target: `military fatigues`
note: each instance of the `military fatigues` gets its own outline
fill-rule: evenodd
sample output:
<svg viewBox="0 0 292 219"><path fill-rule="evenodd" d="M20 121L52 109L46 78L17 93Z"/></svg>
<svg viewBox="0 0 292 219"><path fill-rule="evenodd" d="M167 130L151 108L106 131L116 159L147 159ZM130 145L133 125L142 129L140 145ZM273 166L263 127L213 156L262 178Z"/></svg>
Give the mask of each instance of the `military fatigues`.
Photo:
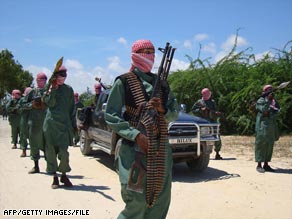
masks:
<svg viewBox="0 0 292 219"><path fill-rule="evenodd" d="M6 105L6 109L8 113L8 117L9 123L11 127L11 136L12 140L11 143L16 146L18 142L18 137L20 133L20 119L19 102L20 99L12 99L14 98L10 99Z"/></svg>
<svg viewBox="0 0 292 219"><path fill-rule="evenodd" d="M24 101L29 109L30 109L29 119L28 120L29 132L30 152L30 156L33 161L38 161L40 158L40 150L45 151L45 141L43 131L43 124L46 113L46 107L35 107L32 102L37 100L36 99L40 100L40 98L43 94L44 93L44 89L36 88L34 88L25 96Z"/></svg>
<svg viewBox="0 0 292 219"><path fill-rule="evenodd" d="M128 121L122 116L122 110L125 105L125 102L131 100L131 96L123 83L121 79L117 79L113 86L107 103L106 114L106 120L109 126L118 134L123 138L118 157L119 163L119 177L121 185L121 191L122 197L126 205L124 209L120 214L118 218L120 219L131 218L137 218L141 219L146 218L151 218L160 219L165 218L168 210L171 198L172 163L172 158L171 149L167 144L167 153L165 162L166 168L165 183L161 192L152 208L147 207L145 196L146 187L145 183L146 177L144 176L143 186L144 186L143 194L131 191L126 189L128 181L130 168L134 160L135 154L135 147L137 147L135 140L136 137L139 133L139 131L130 125ZM145 90L149 96L152 91L156 76L141 72L135 69L134 72L142 82ZM175 98L170 93L167 105L169 116L177 116L178 109L178 105ZM145 154L142 161L145 167Z"/></svg>
<svg viewBox="0 0 292 219"><path fill-rule="evenodd" d="M278 110L274 110L270 108L271 102L266 98L262 97L260 98L259 98L256 104L257 114L256 121L256 125L255 154L255 161L258 162L270 162L272 157L274 142L278 140L279 138L279 130L278 130L276 118L278 113ZM276 106L278 109L280 108L278 104L276 102Z"/></svg>
<svg viewBox="0 0 292 219"><path fill-rule="evenodd" d="M74 101L73 90L69 85L63 84L64 85L59 85L58 89L52 89L50 94L46 95L44 99L45 102L48 107L47 112L44 123L43 128L46 141L46 149L47 171L49 173L55 173L58 171L64 173L69 172L71 169L69 165L69 157L68 146L72 144L73 139L74 115ZM57 160L57 155L60 162L58 166Z"/></svg>
<svg viewBox="0 0 292 219"><path fill-rule="evenodd" d="M25 102L25 97L22 97L19 102L20 106L20 112L21 116L20 121L20 147L22 150L26 150L28 145L29 133L29 128L28 124L30 111L30 107Z"/></svg>
<svg viewBox="0 0 292 219"><path fill-rule="evenodd" d="M75 119L74 125L75 123L74 130L74 144L76 145L78 143L80 139L79 135L79 131L77 131L77 126L76 117L77 109L81 108L79 109L82 109L84 106L79 100L76 104L75 102L74 109L74 121Z"/></svg>
<svg viewBox="0 0 292 219"><path fill-rule="evenodd" d="M200 99L193 105L192 109L191 109L193 113L211 122L219 122L219 117L214 113L216 110L216 104L214 100L210 98L211 99L206 100ZM214 147L215 152L219 152L221 150L222 144L221 139L219 134L219 138L220 140L215 142L215 149ZM206 107L210 110L203 110L201 109L205 107Z"/></svg>

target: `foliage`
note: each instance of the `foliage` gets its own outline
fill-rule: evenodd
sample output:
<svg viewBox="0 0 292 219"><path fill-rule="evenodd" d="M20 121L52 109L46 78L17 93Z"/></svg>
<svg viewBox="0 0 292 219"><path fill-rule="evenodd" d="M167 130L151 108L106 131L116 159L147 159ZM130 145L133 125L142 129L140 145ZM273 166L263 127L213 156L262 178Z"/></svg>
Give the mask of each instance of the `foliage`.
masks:
<svg viewBox="0 0 292 219"><path fill-rule="evenodd" d="M15 61L13 56L11 52L7 50L2 50L0 53L0 98L4 97L5 96L5 92L12 93L10 92L14 89L18 89L22 91L23 92L26 87L30 86L33 80L33 78L32 74L27 71L23 70L22 66L16 61Z"/></svg>
<svg viewBox="0 0 292 219"><path fill-rule="evenodd" d="M91 106L94 101L94 96L90 91L86 91L88 92L85 92L81 94L80 94L79 98L80 100L84 105L85 106Z"/></svg>
<svg viewBox="0 0 292 219"><path fill-rule="evenodd" d="M223 112L226 116L221 122L221 130L223 134L254 134L255 118L255 114L251 112L250 103L256 100L261 93L262 89L265 84L271 84L275 89L280 83L292 80L292 52L291 47L292 41L288 42L283 49L272 49L276 52L273 57L271 53L265 55L262 59L256 60L251 48L236 53L237 35L235 43L229 54L213 65L209 64L209 59L200 60L200 56L194 60L187 55L190 62L190 67L186 70L173 72L169 77L169 83L179 103L185 103L189 112L194 103L201 98L201 90L205 87L209 87L212 91L212 97L216 100L218 110ZM281 108L279 119L279 125L282 133L292 133L292 83L284 89L279 90L275 93L276 97L280 104Z"/></svg>

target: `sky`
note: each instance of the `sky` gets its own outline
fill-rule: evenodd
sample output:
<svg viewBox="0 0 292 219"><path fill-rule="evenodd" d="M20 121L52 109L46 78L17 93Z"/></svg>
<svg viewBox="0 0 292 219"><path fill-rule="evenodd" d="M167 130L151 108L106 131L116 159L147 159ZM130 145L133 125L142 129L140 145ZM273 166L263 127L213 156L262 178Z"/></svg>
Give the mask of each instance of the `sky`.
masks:
<svg viewBox="0 0 292 219"><path fill-rule="evenodd" d="M66 83L72 86L75 92L82 93L86 91L88 87L92 92L95 82L95 77L99 77L104 84L112 85L117 76L128 71L131 65L131 46L137 39L148 39L152 41L156 48L165 46L166 42L177 48L172 62L171 71L186 69L189 65L189 60L186 55L196 60L200 51L200 59L210 58L211 63L216 63L230 51L234 44L237 31L238 30L237 52L251 47L251 51L258 59L267 53L275 54L275 49L283 49L287 42L292 41L292 0L150 0L144 1L132 0L11 0L0 0L0 50L8 49L18 62L35 77L38 72L45 72L49 78L59 57L65 58L63 63L68 70ZM154 65L153 72L157 71L162 55L160 51L156 50L156 60Z"/></svg>

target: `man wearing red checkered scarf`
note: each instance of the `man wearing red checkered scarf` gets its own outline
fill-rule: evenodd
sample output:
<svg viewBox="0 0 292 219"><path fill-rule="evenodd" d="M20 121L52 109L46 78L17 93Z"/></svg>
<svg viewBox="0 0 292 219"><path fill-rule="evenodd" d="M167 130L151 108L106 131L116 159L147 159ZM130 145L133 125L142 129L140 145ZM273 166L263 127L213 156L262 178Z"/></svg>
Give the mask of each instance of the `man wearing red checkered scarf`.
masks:
<svg viewBox="0 0 292 219"><path fill-rule="evenodd" d="M128 182L131 166L135 159L135 155L137 151L142 152L142 165L146 168L146 157L148 146L148 138L135 127L134 122L139 120L140 109L134 96L138 96L135 92L136 87L142 88L144 95L140 96L144 104L151 104L159 113L162 107L167 116L176 111L178 106L174 97L170 93L166 106L162 106L160 98L156 105L152 105L150 98L157 75L150 72L154 63L155 53L155 49L150 40L137 40L132 46L131 58L132 60L130 72L120 75L115 81L108 99L105 118L110 128L122 138L121 145L115 149L118 151L117 162L121 187L121 192L125 207L118 217L118 219L128 219L133 218L146 219L162 219L166 218L170 202L171 194L171 183L172 161L171 148L167 147L166 151L165 166L165 174L163 178L163 188L159 193L153 206L149 206L146 200L146 173L144 176L141 184L143 188L141 193L129 189ZM136 79L131 81L130 77Z"/></svg>
<svg viewBox="0 0 292 219"><path fill-rule="evenodd" d="M153 45L150 40L137 40L132 46L132 52L131 56L132 60L132 65L130 69L130 71L132 71L136 68L143 72L150 72L152 68L154 63L155 53L155 49Z"/></svg>

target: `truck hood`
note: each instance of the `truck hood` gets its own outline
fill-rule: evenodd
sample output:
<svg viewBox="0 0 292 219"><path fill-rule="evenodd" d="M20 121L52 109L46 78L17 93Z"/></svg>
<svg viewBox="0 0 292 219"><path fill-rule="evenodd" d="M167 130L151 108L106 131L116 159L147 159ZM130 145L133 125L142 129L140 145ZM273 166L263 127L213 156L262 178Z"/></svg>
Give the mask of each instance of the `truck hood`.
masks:
<svg viewBox="0 0 292 219"><path fill-rule="evenodd" d="M182 112L179 112L178 118L173 122L185 123L189 123L206 124L211 124L211 122L207 120L200 117L199 117L192 115Z"/></svg>

